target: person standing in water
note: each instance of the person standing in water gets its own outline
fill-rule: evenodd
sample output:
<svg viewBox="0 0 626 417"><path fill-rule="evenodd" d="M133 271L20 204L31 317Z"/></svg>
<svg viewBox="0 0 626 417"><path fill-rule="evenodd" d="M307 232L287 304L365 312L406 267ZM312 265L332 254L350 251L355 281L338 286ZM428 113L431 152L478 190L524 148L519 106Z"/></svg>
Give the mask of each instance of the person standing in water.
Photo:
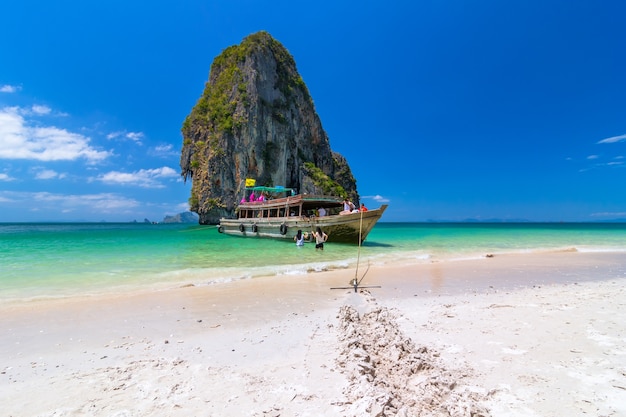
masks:
<svg viewBox="0 0 626 417"><path fill-rule="evenodd" d="M294 237L294 241L296 242L296 246L303 246L305 238L302 232L302 230L298 230L296 235Z"/></svg>
<svg viewBox="0 0 626 417"><path fill-rule="evenodd" d="M323 250L324 248L324 241L325 243L328 237L327 234L323 232L319 226L318 226L316 230L312 232L313 235L315 239L316 243L315 249L318 250Z"/></svg>

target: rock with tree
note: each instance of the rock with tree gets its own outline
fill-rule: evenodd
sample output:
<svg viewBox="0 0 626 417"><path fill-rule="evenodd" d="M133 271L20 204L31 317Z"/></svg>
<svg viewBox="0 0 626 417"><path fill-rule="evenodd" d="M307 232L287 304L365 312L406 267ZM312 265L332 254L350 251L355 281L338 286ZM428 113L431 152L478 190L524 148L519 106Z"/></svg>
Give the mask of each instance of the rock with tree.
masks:
<svg viewBox="0 0 626 417"><path fill-rule="evenodd" d="M236 207L243 194L246 178L254 178L257 185L292 187L301 193L318 194L331 194L358 202L356 181L345 158L331 149L328 137L315 110L313 101L292 57L285 47L266 32L259 32L246 37L240 44L226 48L212 63L208 81L201 96L182 125L183 145L180 162L183 179L192 179L190 210L197 213L201 224L217 224L220 218L234 216Z"/></svg>

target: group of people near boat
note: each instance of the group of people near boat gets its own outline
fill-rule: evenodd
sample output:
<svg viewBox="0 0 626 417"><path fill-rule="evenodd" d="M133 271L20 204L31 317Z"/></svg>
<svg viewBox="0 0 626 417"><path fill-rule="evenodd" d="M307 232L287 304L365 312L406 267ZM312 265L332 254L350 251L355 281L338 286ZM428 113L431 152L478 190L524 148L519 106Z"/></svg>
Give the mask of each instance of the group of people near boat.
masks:
<svg viewBox="0 0 626 417"><path fill-rule="evenodd" d="M318 226L316 229L311 231L311 234L304 232L303 234L302 230L298 230L296 235L294 237L294 241L296 242L296 246L303 246L305 241L308 241L314 238L316 243L315 250L324 250L324 244L328 238L327 234L320 229L322 228Z"/></svg>
<svg viewBox="0 0 626 417"><path fill-rule="evenodd" d="M343 210L338 214L342 215L368 211L368 210L363 203L361 203L360 208L356 208L356 207L351 201L346 198L343 202Z"/></svg>
<svg viewBox="0 0 626 417"><path fill-rule="evenodd" d="M263 192L262 191L258 197L257 198L254 192L252 192L249 197L247 201L245 197L245 195L239 203L243 204L249 201L250 202L263 202L267 200L271 199L271 197Z"/></svg>
<svg viewBox="0 0 626 417"><path fill-rule="evenodd" d="M338 214L343 215L348 214L369 211L362 202L358 209L351 201L345 200L343 204L343 210L338 213ZM309 213L311 217L323 217L327 216L329 212L324 207L320 207ZM334 210L330 210L330 214L337 214Z"/></svg>
<svg viewBox="0 0 626 417"><path fill-rule="evenodd" d="M348 214L368 211L365 205L361 203L358 209L352 202L347 199L344 199L343 204L343 210L337 214L343 215ZM312 214L316 217L323 217L327 215L328 211L322 207L317 208Z"/></svg>

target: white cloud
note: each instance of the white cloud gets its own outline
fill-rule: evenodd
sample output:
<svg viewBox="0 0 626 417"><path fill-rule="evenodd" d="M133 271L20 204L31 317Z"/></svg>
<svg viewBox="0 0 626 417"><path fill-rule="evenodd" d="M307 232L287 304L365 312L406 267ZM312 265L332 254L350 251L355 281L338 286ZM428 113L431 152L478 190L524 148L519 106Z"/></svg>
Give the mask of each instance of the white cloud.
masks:
<svg viewBox="0 0 626 417"><path fill-rule="evenodd" d="M112 193L86 194L79 195L67 194L60 194L45 192L22 192L0 191L0 202L30 207L35 206L41 211L54 212L70 212L81 211L91 213L108 213L131 212L138 207L143 206L136 200Z"/></svg>
<svg viewBox="0 0 626 417"><path fill-rule="evenodd" d="M167 167L160 167L162 168L150 169L143 169L130 173L115 171L111 171L96 178L96 180L109 184L113 184L137 186L144 188L162 188L165 186L156 179L179 178L179 174L174 169Z"/></svg>
<svg viewBox="0 0 626 417"><path fill-rule="evenodd" d="M32 107L32 111L36 114L43 115L48 114L52 111L51 110L48 106L42 105L33 105Z"/></svg>
<svg viewBox="0 0 626 417"><path fill-rule="evenodd" d="M361 197L367 199L372 199L377 202L382 203L387 203L390 201L389 199L379 195L374 195L376 196L367 196Z"/></svg>
<svg viewBox="0 0 626 417"><path fill-rule="evenodd" d="M144 133L140 132L131 132L121 131L118 131L110 133L105 137L110 140L121 138L126 139L128 139L135 142L140 145L142 144L141 139L145 137Z"/></svg>
<svg viewBox="0 0 626 417"><path fill-rule="evenodd" d="M60 174L53 170L45 169L40 171L39 171L35 174L35 178L38 179L42 180L55 179L62 179L66 177L66 174Z"/></svg>
<svg viewBox="0 0 626 417"><path fill-rule="evenodd" d="M177 213L190 211L189 210L190 207L188 202L183 202L185 203L181 203L175 206L175 212Z"/></svg>
<svg viewBox="0 0 626 417"><path fill-rule="evenodd" d="M134 141L138 143L141 143L141 140L144 136L145 135L141 132L130 132L126 134L126 138L127 138Z"/></svg>
<svg viewBox="0 0 626 417"><path fill-rule="evenodd" d="M599 156L597 155L588 155L586 159L590 160L594 160L599 158Z"/></svg>
<svg viewBox="0 0 626 417"><path fill-rule="evenodd" d="M4 181L6 182L15 180L15 178L10 177L8 174L4 173L0 173L0 181Z"/></svg>
<svg viewBox="0 0 626 417"><path fill-rule="evenodd" d="M626 212L600 212L598 213L592 213L591 216L594 217L616 217L614 218L621 217L626 217Z"/></svg>
<svg viewBox="0 0 626 417"><path fill-rule="evenodd" d="M89 145L90 139L80 134L70 132L64 129L53 127L39 127L29 126L17 107L6 107L0 110L0 159L28 159L44 161L73 160L83 158L90 162L102 161L111 155L111 152L98 150Z"/></svg>
<svg viewBox="0 0 626 417"><path fill-rule="evenodd" d="M626 134L622 135L621 135L608 138L598 141L597 144L602 144L615 143L619 142L626 141Z"/></svg>
<svg viewBox="0 0 626 417"><path fill-rule="evenodd" d="M154 151L164 153L171 152L173 149L173 145L169 144L165 144L167 145L164 145L156 146Z"/></svg>
<svg viewBox="0 0 626 417"><path fill-rule="evenodd" d="M96 211L107 212L116 211L122 209L130 209L140 206L139 202L133 199L111 193L107 193L80 195L69 195L53 194L44 192L34 194L34 201L60 203L67 208L81 208L88 207Z"/></svg>
<svg viewBox="0 0 626 417"><path fill-rule="evenodd" d="M159 145L150 150L149 151L150 154L155 156L164 157L169 157L179 155L181 154L178 151L174 150L174 146L171 144L165 144L163 145Z"/></svg>
<svg viewBox="0 0 626 417"><path fill-rule="evenodd" d="M7 93L14 93L22 89L21 88L20 86L5 85L1 85L3 86L0 86L0 92Z"/></svg>

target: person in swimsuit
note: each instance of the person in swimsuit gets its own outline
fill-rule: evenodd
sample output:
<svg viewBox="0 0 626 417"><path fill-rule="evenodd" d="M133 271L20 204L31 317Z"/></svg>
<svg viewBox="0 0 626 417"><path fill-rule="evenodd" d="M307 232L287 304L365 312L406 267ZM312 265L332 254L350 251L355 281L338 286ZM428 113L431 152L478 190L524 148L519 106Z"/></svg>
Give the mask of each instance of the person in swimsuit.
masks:
<svg viewBox="0 0 626 417"><path fill-rule="evenodd" d="M318 226L316 230L312 232L316 242L315 250L323 250L324 248L324 241L325 243L328 237L327 234L323 232L319 226Z"/></svg>
<svg viewBox="0 0 626 417"><path fill-rule="evenodd" d="M303 246L304 244L305 237L302 232L302 230L298 230L296 235L294 237L294 241L296 242L296 246Z"/></svg>

